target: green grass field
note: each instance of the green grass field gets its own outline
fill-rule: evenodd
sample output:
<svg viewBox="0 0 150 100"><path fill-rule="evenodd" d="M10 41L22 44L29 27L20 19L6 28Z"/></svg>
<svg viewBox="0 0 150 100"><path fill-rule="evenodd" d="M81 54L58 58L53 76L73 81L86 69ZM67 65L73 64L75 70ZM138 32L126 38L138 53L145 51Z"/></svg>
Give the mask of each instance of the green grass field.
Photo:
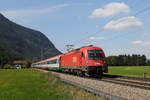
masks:
<svg viewBox="0 0 150 100"><path fill-rule="evenodd" d="M36 70L30 69L24 69L18 70L14 69L10 70L2 70L1 68L0 73L0 100L104 100L104 99L87 92L79 88L62 82L55 76L50 73L43 73Z"/></svg>
<svg viewBox="0 0 150 100"><path fill-rule="evenodd" d="M132 66L134 67L128 66L124 66L126 67L120 66L109 66L109 74L120 75L130 76L139 77L143 77L143 74L146 73L147 73L147 74L150 79L150 66Z"/></svg>

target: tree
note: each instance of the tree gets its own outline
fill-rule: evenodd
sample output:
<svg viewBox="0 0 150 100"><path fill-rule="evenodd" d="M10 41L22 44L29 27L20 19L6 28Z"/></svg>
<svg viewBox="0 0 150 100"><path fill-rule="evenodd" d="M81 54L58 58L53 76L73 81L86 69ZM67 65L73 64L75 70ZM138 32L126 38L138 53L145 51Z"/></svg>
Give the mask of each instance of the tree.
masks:
<svg viewBox="0 0 150 100"><path fill-rule="evenodd" d="M30 68L32 63L32 61L28 59L27 61L26 59L27 63L25 66L26 68Z"/></svg>
<svg viewBox="0 0 150 100"><path fill-rule="evenodd" d="M143 66L144 65L145 67L146 63L146 56L144 55L142 55L140 60L140 64L138 65Z"/></svg>
<svg viewBox="0 0 150 100"><path fill-rule="evenodd" d="M147 60L146 63L147 66L150 66L150 60Z"/></svg>
<svg viewBox="0 0 150 100"><path fill-rule="evenodd" d="M6 64L2 67L5 69L14 69L14 67L13 66L9 64Z"/></svg>

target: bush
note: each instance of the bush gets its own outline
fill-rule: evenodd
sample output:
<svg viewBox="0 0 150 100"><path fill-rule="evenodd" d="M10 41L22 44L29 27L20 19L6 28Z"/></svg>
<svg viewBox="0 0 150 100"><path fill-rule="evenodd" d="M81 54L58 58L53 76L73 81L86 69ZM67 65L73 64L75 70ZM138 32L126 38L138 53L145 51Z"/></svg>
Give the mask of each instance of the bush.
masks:
<svg viewBox="0 0 150 100"><path fill-rule="evenodd" d="M9 64L6 64L2 67L5 69L14 69L14 67L13 66Z"/></svg>
<svg viewBox="0 0 150 100"><path fill-rule="evenodd" d="M28 60L26 65L24 66L27 68L31 68L31 66L32 62Z"/></svg>

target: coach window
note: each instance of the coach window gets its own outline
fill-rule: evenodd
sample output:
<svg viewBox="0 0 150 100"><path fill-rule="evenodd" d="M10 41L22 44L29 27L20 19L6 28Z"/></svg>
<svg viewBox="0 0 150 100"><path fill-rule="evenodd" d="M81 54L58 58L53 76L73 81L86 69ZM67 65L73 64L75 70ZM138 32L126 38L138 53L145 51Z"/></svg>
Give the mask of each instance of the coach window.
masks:
<svg viewBox="0 0 150 100"><path fill-rule="evenodd" d="M47 64L50 64L51 62L52 61L48 61Z"/></svg>
<svg viewBox="0 0 150 100"><path fill-rule="evenodd" d="M60 63L59 62L59 59L57 59L56 64Z"/></svg>
<svg viewBox="0 0 150 100"><path fill-rule="evenodd" d="M83 51L82 54L83 59L85 57Z"/></svg>
<svg viewBox="0 0 150 100"><path fill-rule="evenodd" d="M53 59L53 64L56 64L57 63L57 59L55 59L54 61Z"/></svg>

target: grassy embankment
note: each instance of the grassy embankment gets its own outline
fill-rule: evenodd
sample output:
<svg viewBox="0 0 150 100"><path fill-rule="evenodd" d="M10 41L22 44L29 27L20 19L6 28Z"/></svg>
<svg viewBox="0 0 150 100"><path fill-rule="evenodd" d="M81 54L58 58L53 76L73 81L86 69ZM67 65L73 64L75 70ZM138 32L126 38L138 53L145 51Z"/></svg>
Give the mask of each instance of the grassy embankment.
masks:
<svg viewBox="0 0 150 100"><path fill-rule="evenodd" d="M44 73L31 69L24 69L18 70L14 69L10 70L1 70L0 68L0 100L104 100L104 99L87 92L79 88L62 82L55 76L50 73Z"/></svg>
<svg viewBox="0 0 150 100"><path fill-rule="evenodd" d="M150 66L109 66L109 74L120 75L130 76L139 77L143 77L143 74L146 73L147 73L147 74L150 79Z"/></svg>

